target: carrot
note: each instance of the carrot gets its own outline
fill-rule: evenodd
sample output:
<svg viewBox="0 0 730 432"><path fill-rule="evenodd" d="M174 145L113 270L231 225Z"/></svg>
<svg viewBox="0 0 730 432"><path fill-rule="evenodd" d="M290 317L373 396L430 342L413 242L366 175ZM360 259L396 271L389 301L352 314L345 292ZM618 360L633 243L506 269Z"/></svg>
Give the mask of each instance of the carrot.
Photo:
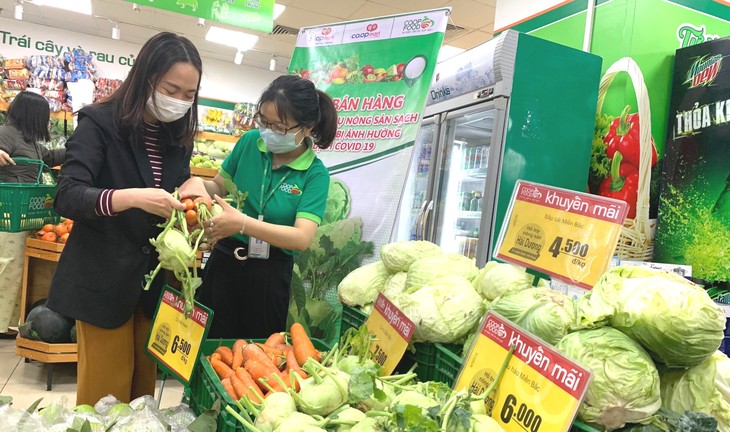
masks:
<svg viewBox="0 0 730 432"><path fill-rule="evenodd" d="M285 356L284 351L278 349L278 348L257 343L256 345L263 350L272 361L277 368L279 368L284 364Z"/></svg>
<svg viewBox="0 0 730 432"><path fill-rule="evenodd" d="M290 331L294 353L298 364L303 365L309 358L313 358L319 362L321 358L320 354L314 347L302 324L298 323L295 323L291 326Z"/></svg>
<svg viewBox="0 0 730 432"><path fill-rule="evenodd" d="M264 345L270 346L274 347L280 344L285 344L285 339L283 334L281 333L274 333L265 341Z"/></svg>
<svg viewBox="0 0 730 432"><path fill-rule="evenodd" d="M226 378L221 380L221 382L224 388L230 397L235 401L239 399L237 396L230 379Z"/></svg>
<svg viewBox="0 0 730 432"><path fill-rule="evenodd" d="M211 360L214 359L221 360L221 356L220 353L218 353L214 352L214 353L210 355L209 359Z"/></svg>
<svg viewBox="0 0 730 432"><path fill-rule="evenodd" d="M215 351L215 353L219 353L223 362L230 367L231 366L232 366L233 357L233 353L231 349L231 348L224 346L219 346Z"/></svg>
<svg viewBox="0 0 730 432"><path fill-rule="evenodd" d="M247 344L242 350L243 361L244 365L251 360L257 360L265 364L269 364L273 367L275 367L271 359L260 347L255 344Z"/></svg>
<svg viewBox="0 0 730 432"><path fill-rule="evenodd" d="M263 399L263 394L257 384L246 370L244 367L240 367L235 371L235 375L238 379L243 385L246 390L247 391L243 394L247 396L254 402L261 402Z"/></svg>
<svg viewBox="0 0 730 432"><path fill-rule="evenodd" d="M293 346L286 344L278 344L280 345L276 345L274 348L278 349L285 353L289 351L293 350Z"/></svg>
<svg viewBox="0 0 730 432"><path fill-rule="evenodd" d="M210 361L211 365L216 373L220 377L218 378L224 379L229 377L235 373L232 369L221 360L211 359Z"/></svg>
<svg viewBox="0 0 730 432"><path fill-rule="evenodd" d="M242 339L238 339L233 345L232 350L233 355L232 362L231 366L233 370L235 370L242 366L243 362L242 349L248 343Z"/></svg>
<svg viewBox="0 0 730 432"><path fill-rule="evenodd" d="M271 353L275 355L284 355L284 351L275 346L272 346L259 343L255 343L260 349L266 353Z"/></svg>
<svg viewBox="0 0 730 432"><path fill-rule="evenodd" d="M261 382L260 378L267 378L279 373L278 369L266 358L266 363L255 359L249 360L245 362L245 368L249 373L261 390L268 390L265 385ZM271 385L273 380L269 380L269 384Z"/></svg>
<svg viewBox="0 0 730 432"><path fill-rule="evenodd" d="M302 378L305 379L307 378L307 374L301 368L297 361L293 351L289 351L286 355L286 365L285 374L288 378L289 374L289 371L293 370L296 373Z"/></svg>

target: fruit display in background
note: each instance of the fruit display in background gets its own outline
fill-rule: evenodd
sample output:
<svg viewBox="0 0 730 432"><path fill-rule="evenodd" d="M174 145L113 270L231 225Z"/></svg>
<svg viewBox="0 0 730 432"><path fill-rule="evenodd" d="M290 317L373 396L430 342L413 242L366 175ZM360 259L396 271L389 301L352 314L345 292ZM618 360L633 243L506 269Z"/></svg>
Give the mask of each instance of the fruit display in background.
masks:
<svg viewBox="0 0 730 432"><path fill-rule="evenodd" d="M65 219L57 224L45 224L40 230L33 234L33 238L39 239L45 241L64 244L66 243L73 228L73 220L69 219Z"/></svg>

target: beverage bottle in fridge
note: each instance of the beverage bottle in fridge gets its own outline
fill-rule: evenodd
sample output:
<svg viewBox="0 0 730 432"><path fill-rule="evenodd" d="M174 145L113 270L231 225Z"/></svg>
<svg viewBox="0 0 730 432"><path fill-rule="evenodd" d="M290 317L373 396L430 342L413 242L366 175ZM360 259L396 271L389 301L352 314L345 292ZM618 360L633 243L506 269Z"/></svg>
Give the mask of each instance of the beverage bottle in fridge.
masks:
<svg viewBox="0 0 730 432"><path fill-rule="evenodd" d="M476 169L481 168L482 164L482 158L481 154L482 152L482 148L478 146L475 150L475 159L474 168Z"/></svg>
<svg viewBox="0 0 730 432"><path fill-rule="evenodd" d="M468 192L464 192L460 206L460 210L464 211L468 211L470 206L471 196L472 193Z"/></svg>
<svg viewBox="0 0 730 432"><path fill-rule="evenodd" d="M469 210L472 211L476 211L481 210L481 194L479 191L475 191L474 193L473 191L473 196L470 202Z"/></svg>

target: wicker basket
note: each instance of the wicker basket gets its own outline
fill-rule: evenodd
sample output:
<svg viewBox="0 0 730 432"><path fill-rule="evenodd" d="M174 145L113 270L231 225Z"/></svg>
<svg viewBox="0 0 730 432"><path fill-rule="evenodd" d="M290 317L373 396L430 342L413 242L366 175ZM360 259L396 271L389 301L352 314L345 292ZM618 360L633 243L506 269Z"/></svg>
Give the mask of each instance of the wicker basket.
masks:
<svg viewBox="0 0 730 432"><path fill-rule="evenodd" d="M640 155L638 196L636 206L636 217L632 219L626 219L616 248L615 254L618 258L646 261L652 260L656 219L649 219L651 171L651 161L652 157L650 103L646 86L640 69L633 59L625 57L610 65L601 80L599 89L597 111L600 115L608 88L618 74L623 72L628 74L633 84L638 104L638 113L640 121Z"/></svg>

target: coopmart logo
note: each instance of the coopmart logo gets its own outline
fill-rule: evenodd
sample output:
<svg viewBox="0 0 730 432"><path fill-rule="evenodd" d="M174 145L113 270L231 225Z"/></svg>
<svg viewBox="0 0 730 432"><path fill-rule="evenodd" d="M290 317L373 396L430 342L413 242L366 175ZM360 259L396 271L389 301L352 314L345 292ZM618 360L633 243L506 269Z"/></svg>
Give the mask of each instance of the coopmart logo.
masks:
<svg viewBox="0 0 730 432"><path fill-rule="evenodd" d="M434 27L435 21L431 19L426 16L422 18L412 19L404 21L403 30L402 28L403 33L411 33L418 32L427 31Z"/></svg>
<svg viewBox="0 0 730 432"><path fill-rule="evenodd" d="M308 39L317 43L329 43L334 41L335 35L331 27L325 27L315 33L309 34Z"/></svg>
<svg viewBox="0 0 730 432"><path fill-rule="evenodd" d="M693 88L701 86L709 86L716 78L721 68L722 56L723 55L718 54L714 55L708 55L700 57L693 63L688 72L685 84L690 84L688 88Z"/></svg>
<svg viewBox="0 0 730 432"><path fill-rule="evenodd" d="M355 33L350 36L351 39L369 39L378 38L382 32L377 31L378 27L379 27L377 23L371 23L366 26L366 32Z"/></svg>
<svg viewBox="0 0 730 432"><path fill-rule="evenodd" d="M292 195L300 195L302 194L302 190L295 183L294 185L286 183L283 183L279 188L281 191Z"/></svg>

